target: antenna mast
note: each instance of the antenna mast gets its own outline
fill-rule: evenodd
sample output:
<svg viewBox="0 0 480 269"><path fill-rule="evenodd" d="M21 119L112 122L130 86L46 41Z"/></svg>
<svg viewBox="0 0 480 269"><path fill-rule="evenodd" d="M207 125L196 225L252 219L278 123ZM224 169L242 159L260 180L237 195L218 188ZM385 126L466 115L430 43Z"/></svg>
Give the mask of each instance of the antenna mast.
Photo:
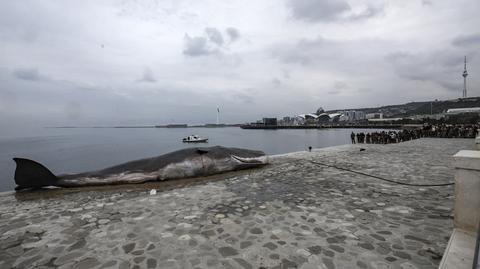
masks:
<svg viewBox="0 0 480 269"><path fill-rule="evenodd" d="M467 98L467 83L466 79L468 75L466 66L467 60L466 61L466 57L465 55L464 62L464 70L462 75L464 79L464 84L462 97L465 98Z"/></svg>

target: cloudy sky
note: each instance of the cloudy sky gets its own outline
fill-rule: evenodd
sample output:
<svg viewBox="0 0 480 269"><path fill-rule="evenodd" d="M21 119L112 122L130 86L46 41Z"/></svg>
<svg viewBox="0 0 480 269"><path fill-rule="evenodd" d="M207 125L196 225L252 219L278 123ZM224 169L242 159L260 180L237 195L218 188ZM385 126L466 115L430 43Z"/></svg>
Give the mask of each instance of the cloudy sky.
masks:
<svg viewBox="0 0 480 269"><path fill-rule="evenodd" d="M407 0L397 1L375 0L268 0L256 1L234 0L223 1L215 0L82 0L21 0L0 2L0 124L81 125L152 124L179 122L193 123L216 122L216 107L220 107L222 121L233 123L251 121L264 116L283 116L315 111L320 106L326 109L355 108L436 99L460 98L463 84L462 75L464 54L468 56L469 96L480 96L480 15L480 0Z"/></svg>

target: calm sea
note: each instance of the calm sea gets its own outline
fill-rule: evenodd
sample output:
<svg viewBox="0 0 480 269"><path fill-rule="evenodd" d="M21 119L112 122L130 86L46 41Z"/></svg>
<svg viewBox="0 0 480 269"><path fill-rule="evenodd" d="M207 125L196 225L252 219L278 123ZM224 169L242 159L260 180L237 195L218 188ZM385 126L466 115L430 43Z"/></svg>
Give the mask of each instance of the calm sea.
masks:
<svg viewBox="0 0 480 269"><path fill-rule="evenodd" d="M0 134L0 191L13 190L15 185L13 178L15 167L12 157L21 157L33 159L43 164L56 174L83 172L102 168L132 160L160 155L172 151L187 147L220 145L225 146L261 150L268 154L277 154L305 150L310 146L320 148L350 143L350 132L370 131L374 130L351 129L301 130L245 130L235 127L226 128L143 128L129 129L107 128L81 128L59 129L40 128L19 134ZM209 138L209 144L186 144L181 142L181 138L192 134L197 134Z"/></svg>

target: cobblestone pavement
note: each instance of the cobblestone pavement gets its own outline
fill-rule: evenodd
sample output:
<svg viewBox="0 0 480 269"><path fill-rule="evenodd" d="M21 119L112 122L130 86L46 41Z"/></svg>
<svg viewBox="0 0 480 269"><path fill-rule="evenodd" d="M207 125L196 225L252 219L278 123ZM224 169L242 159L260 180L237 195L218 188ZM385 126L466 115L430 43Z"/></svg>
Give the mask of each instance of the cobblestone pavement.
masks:
<svg viewBox="0 0 480 269"><path fill-rule="evenodd" d="M422 139L399 144L383 145L351 145L272 157L272 164L265 168L228 176L219 181L158 192L151 196L149 190L123 189L112 191L83 191L39 199L21 199L22 195L0 194L0 268L264 268L437 268L452 229L453 187L412 187L392 184L362 175L314 164L307 160L327 163L395 180L413 183L444 183L453 181L452 155L461 149L474 149L474 139Z"/></svg>

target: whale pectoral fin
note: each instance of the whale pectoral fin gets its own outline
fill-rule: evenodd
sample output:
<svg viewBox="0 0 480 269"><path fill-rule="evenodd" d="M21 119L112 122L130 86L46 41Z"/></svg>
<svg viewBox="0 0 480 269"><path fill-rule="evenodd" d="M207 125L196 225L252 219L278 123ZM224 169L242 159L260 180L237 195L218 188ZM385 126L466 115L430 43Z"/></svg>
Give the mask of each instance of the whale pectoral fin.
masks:
<svg viewBox="0 0 480 269"><path fill-rule="evenodd" d="M21 158L13 158L17 166L15 172L14 178L17 185L16 190L31 188L40 188L46 186L54 186L58 182L58 178L49 170L41 164L32 160Z"/></svg>
<svg viewBox="0 0 480 269"><path fill-rule="evenodd" d="M250 158L243 158L238 156L232 155L231 154L232 159L233 159L242 164L259 165L264 165L268 164L268 158L265 156L256 157Z"/></svg>

